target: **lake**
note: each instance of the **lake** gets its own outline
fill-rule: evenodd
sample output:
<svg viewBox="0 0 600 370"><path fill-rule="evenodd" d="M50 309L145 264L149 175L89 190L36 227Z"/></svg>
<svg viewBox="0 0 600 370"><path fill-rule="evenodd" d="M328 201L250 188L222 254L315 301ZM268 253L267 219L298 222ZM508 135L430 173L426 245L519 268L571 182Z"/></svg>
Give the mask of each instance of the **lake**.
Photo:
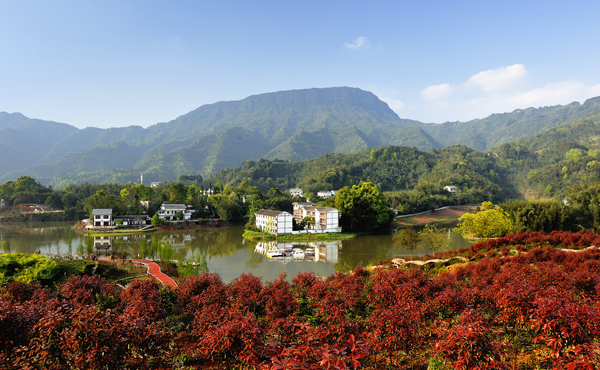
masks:
<svg viewBox="0 0 600 370"><path fill-rule="evenodd" d="M385 258L411 255L405 251L396 251L391 234L362 236L351 240L303 243L293 241L293 247L305 248L310 247L315 249L315 257L299 261L288 258L270 258L258 252L257 243L242 239L243 226L235 226L207 229L189 229L153 234L172 246L176 259L184 257L188 259L205 255L210 272L217 272L226 283L242 274L250 272L266 281L276 278L282 273L286 273L289 280L301 272L313 272L320 276L330 275L337 271L349 272L359 265L366 266ZM103 237L86 237L71 230L72 222L44 223L29 223L0 224L0 241L9 241L9 248L0 252L40 253L46 255L70 255L77 256L94 251L93 245L110 243L111 251L138 257L141 239L146 238L149 245L152 234L129 236ZM451 249L466 247L472 244L448 229ZM423 248L415 250L415 255L423 255L432 251ZM288 243L280 243L276 246L280 248Z"/></svg>

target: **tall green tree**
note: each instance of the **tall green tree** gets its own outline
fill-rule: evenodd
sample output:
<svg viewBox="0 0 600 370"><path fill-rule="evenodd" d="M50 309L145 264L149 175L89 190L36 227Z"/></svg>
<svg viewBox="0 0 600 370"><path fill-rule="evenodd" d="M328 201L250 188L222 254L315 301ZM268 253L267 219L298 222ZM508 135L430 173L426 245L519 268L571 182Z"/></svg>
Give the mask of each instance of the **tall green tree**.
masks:
<svg viewBox="0 0 600 370"><path fill-rule="evenodd" d="M357 232L381 229L389 226L393 218L393 214L388 208L382 193L372 182L361 182L360 185L355 185L351 188L345 187L339 190L335 197L335 207L340 211L342 228L347 231L357 231Z"/></svg>

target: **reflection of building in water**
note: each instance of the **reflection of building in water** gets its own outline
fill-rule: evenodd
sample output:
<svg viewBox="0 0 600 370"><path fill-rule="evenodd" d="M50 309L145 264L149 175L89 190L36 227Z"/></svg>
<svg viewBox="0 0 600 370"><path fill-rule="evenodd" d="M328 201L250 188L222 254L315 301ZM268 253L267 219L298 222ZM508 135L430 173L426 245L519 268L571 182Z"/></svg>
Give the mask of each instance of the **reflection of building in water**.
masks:
<svg viewBox="0 0 600 370"><path fill-rule="evenodd" d="M191 244L194 238L194 236L190 234L178 235L173 235L171 234L161 240L161 242L166 242L170 244L173 249L185 248L187 244Z"/></svg>
<svg viewBox="0 0 600 370"><path fill-rule="evenodd" d="M101 245L110 245L111 243L111 238L109 237L99 236L95 236L94 239L94 248Z"/></svg>
<svg viewBox="0 0 600 370"><path fill-rule="evenodd" d="M286 250L290 251L294 248L302 247L301 248L306 250L306 247L313 247L315 252L314 259L315 262L319 262L338 263L339 248L340 250L342 243L341 241L315 242L283 242L271 241L269 242L258 242L255 248L255 252L270 257L275 252Z"/></svg>
<svg viewBox="0 0 600 370"><path fill-rule="evenodd" d="M331 263L338 263L339 248L341 247L341 241L333 241L329 242L317 242L313 244L315 251L315 262L321 261L325 261Z"/></svg>

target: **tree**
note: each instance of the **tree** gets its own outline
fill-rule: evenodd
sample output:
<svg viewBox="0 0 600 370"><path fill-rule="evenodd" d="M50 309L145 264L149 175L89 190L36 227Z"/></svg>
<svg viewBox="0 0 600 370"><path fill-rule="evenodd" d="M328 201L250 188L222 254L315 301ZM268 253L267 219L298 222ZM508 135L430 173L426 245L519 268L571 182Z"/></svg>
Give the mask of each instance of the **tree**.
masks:
<svg viewBox="0 0 600 370"><path fill-rule="evenodd" d="M441 249L444 250L448 249L449 247L448 237L443 229L437 229L437 227L427 224L422 230L418 232L419 240L421 245L429 249L433 252L435 252Z"/></svg>
<svg viewBox="0 0 600 370"><path fill-rule="evenodd" d="M179 211L175 213L175 217L180 220L183 219L184 215L182 211Z"/></svg>
<svg viewBox="0 0 600 370"><path fill-rule="evenodd" d="M157 215L159 214L155 214L152 218L151 221L152 225L157 226L163 225L166 222Z"/></svg>
<svg viewBox="0 0 600 370"><path fill-rule="evenodd" d="M382 193L372 182L361 182L361 185L355 185L351 188L345 187L339 190L336 194L334 203L336 208L340 210L342 227L347 230L354 231L367 231L379 229L389 226L393 218L392 213L388 208Z"/></svg>
<svg viewBox="0 0 600 370"><path fill-rule="evenodd" d="M396 243L396 250L402 250L404 249L410 251L412 260L413 256L413 252L417 247L419 243L419 233L410 227L402 229L395 234L393 238Z"/></svg>
<svg viewBox="0 0 600 370"><path fill-rule="evenodd" d="M458 219L460 222L454 230L456 232L464 236L473 235L479 238L488 239L492 237L499 237L509 233L514 232L515 228L508 215L504 211L493 209L487 209L476 213L477 214L466 213Z"/></svg>
<svg viewBox="0 0 600 370"><path fill-rule="evenodd" d="M123 222L122 219L115 219L114 222L117 226L121 226Z"/></svg>

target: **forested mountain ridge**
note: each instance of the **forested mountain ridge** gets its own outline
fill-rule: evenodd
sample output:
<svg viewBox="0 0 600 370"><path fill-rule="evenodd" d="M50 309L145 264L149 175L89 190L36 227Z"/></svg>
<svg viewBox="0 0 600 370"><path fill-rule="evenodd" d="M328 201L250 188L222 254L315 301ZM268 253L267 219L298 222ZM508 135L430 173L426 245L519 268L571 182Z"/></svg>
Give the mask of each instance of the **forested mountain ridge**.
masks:
<svg viewBox="0 0 600 370"><path fill-rule="evenodd" d="M569 123L584 117L598 117L600 113L600 97L589 99L582 104L575 102L571 104L537 108L518 109L510 113L493 114L483 119L478 119L465 122L448 122L441 124L427 124L422 127L428 133L442 146L454 145L460 143L479 150L488 150L498 146L524 137L528 137L562 124Z"/></svg>
<svg viewBox="0 0 600 370"><path fill-rule="evenodd" d="M483 119L460 123L428 124L401 118L372 93L354 88L333 88L296 90L256 95L242 100L204 105L171 121L144 128L138 126L104 129L92 128L80 129L64 124L30 119L20 114L0 113L0 149L3 155L0 159L0 181L13 180L22 175L33 176L42 183L60 187L75 183L92 182L122 182L135 181L143 171L148 181L174 180L181 174L198 173L206 175L227 167L236 168L245 160L282 159L295 161L313 159L328 153L350 153L388 145L405 145L428 151L459 143L484 151L511 140L534 135L547 128L570 123L579 118L597 117L600 112L600 98L590 99L583 104L575 103L563 106L521 109L511 113L495 114Z"/></svg>

